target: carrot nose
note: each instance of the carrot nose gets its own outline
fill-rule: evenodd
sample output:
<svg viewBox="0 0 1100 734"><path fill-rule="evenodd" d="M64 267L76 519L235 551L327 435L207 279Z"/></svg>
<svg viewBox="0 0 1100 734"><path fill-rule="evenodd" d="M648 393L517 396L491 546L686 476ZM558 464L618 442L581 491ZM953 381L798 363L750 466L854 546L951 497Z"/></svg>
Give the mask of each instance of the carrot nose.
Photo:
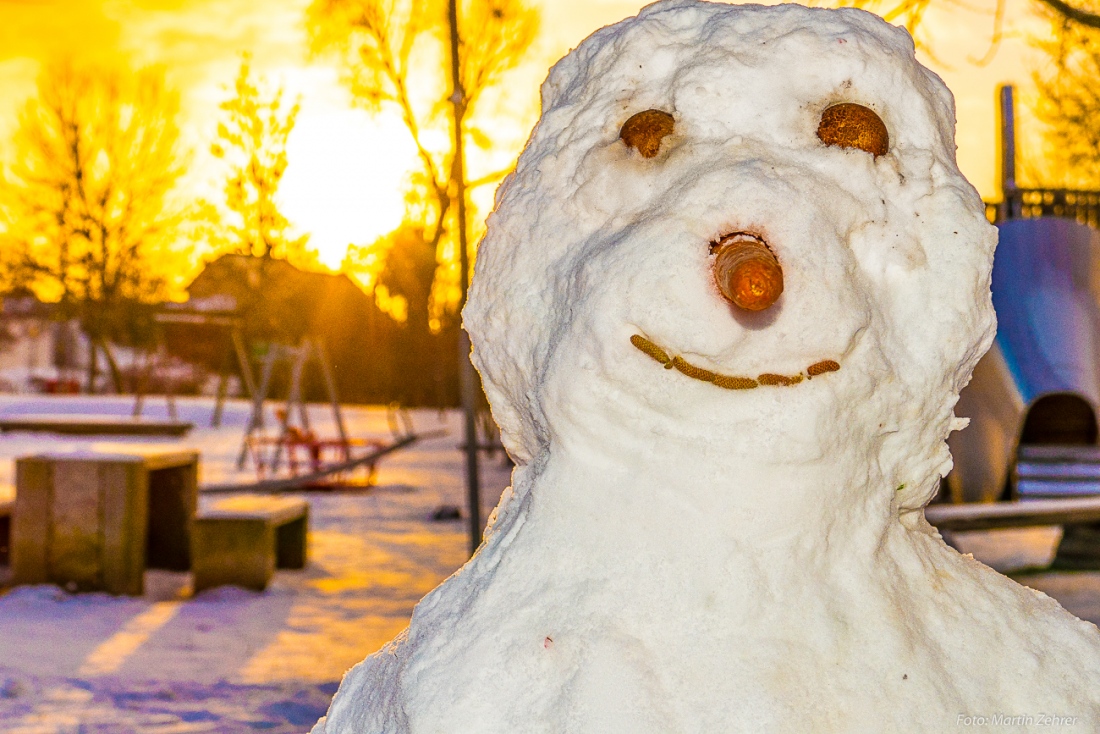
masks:
<svg viewBox="0 0 1100 734"><path fill-rule="evenodd" d="M783 279L782 270L776 257L760 238L746 233L737 233L724 237L712 247L715 254L713 270L716 283L724 298L740 308L751 311L761 311L773 305L783 291Z"/></svg>

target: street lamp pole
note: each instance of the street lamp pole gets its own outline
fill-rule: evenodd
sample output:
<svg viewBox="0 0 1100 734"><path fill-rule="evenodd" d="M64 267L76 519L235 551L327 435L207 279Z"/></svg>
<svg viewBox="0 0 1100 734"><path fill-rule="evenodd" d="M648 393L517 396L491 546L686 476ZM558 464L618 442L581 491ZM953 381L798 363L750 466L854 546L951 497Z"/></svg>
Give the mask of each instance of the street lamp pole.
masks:
<svg viewBox="0 0 1100 734"><path fill-rule="evenodd" d="M449 0L448 11L452 89L451 100L454 120L454 157L451 174L454 196L456 200L456 224L460 264L460 310L465 305L468 291L470 265L468 248L463 136L463 120L465 112L465 94L461 82L457 0ZM469 545L471 555L476 551L482 541L482 524L480 502L477 437L476 432L476 379L470 356L471 346L468 333L460 327L459 336L459 366L461 397L464 417L464 441L469 530Z"/></svg>

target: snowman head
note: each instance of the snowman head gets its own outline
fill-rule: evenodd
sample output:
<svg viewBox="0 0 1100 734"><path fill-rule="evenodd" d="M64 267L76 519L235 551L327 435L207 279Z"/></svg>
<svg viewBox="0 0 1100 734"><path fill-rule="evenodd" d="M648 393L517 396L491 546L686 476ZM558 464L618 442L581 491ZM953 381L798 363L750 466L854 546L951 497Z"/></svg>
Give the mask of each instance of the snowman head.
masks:
<svg viewBox="0 0 1100 734"><path fill-rule="evenodd" d="M523 464L571 442L588 450L628 457L633 447L661 445L773 464L809 463L855 452L877 467L884 483L906 484L899 501L919 507L949 464L945 443L957 394L990 341L994 322L988 287L995 230L986 222L982 202L955 165L953 100L940 79L917 62L909 35L862 10L747 6L668 0L594 34L555 66L542 88L543 114L513 174L501 188L479 255L465 321L474 342L474 356L508 449Z"/></svg>

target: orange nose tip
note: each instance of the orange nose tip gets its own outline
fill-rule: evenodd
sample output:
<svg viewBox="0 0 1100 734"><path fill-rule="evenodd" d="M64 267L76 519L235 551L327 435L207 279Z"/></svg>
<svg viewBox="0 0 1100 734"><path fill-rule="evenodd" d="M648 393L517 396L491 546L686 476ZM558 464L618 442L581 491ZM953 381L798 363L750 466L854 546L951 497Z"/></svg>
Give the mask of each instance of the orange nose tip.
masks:
<svg viewBox="0 0 1100 734"><path fill-rule="evenodd" d="M716 246L713 270L716 283L724 298L740 308L751 311L760 311L772 306L783 292L783 274L779 263L773 252L758 238L746 235L734 235L722 239Z"/></svg>

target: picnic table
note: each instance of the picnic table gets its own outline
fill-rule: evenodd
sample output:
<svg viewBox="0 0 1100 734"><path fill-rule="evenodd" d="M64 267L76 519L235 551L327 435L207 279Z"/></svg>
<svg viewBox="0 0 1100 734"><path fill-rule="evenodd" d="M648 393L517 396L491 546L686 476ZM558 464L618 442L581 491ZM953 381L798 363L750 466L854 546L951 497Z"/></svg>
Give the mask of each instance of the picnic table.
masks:
<svg viewBox="0 0 1100 734"><path fill-rule="evenodd" d="M150 446L128 446L109 451L92 450L43 453L16 459L16 493L11 522L11 563L14 584L55 583L73 591L101 590L117 594L142 595L144 569L188 570L191 564L191 533L196 511L198 453L194 451Z"/></svg>

